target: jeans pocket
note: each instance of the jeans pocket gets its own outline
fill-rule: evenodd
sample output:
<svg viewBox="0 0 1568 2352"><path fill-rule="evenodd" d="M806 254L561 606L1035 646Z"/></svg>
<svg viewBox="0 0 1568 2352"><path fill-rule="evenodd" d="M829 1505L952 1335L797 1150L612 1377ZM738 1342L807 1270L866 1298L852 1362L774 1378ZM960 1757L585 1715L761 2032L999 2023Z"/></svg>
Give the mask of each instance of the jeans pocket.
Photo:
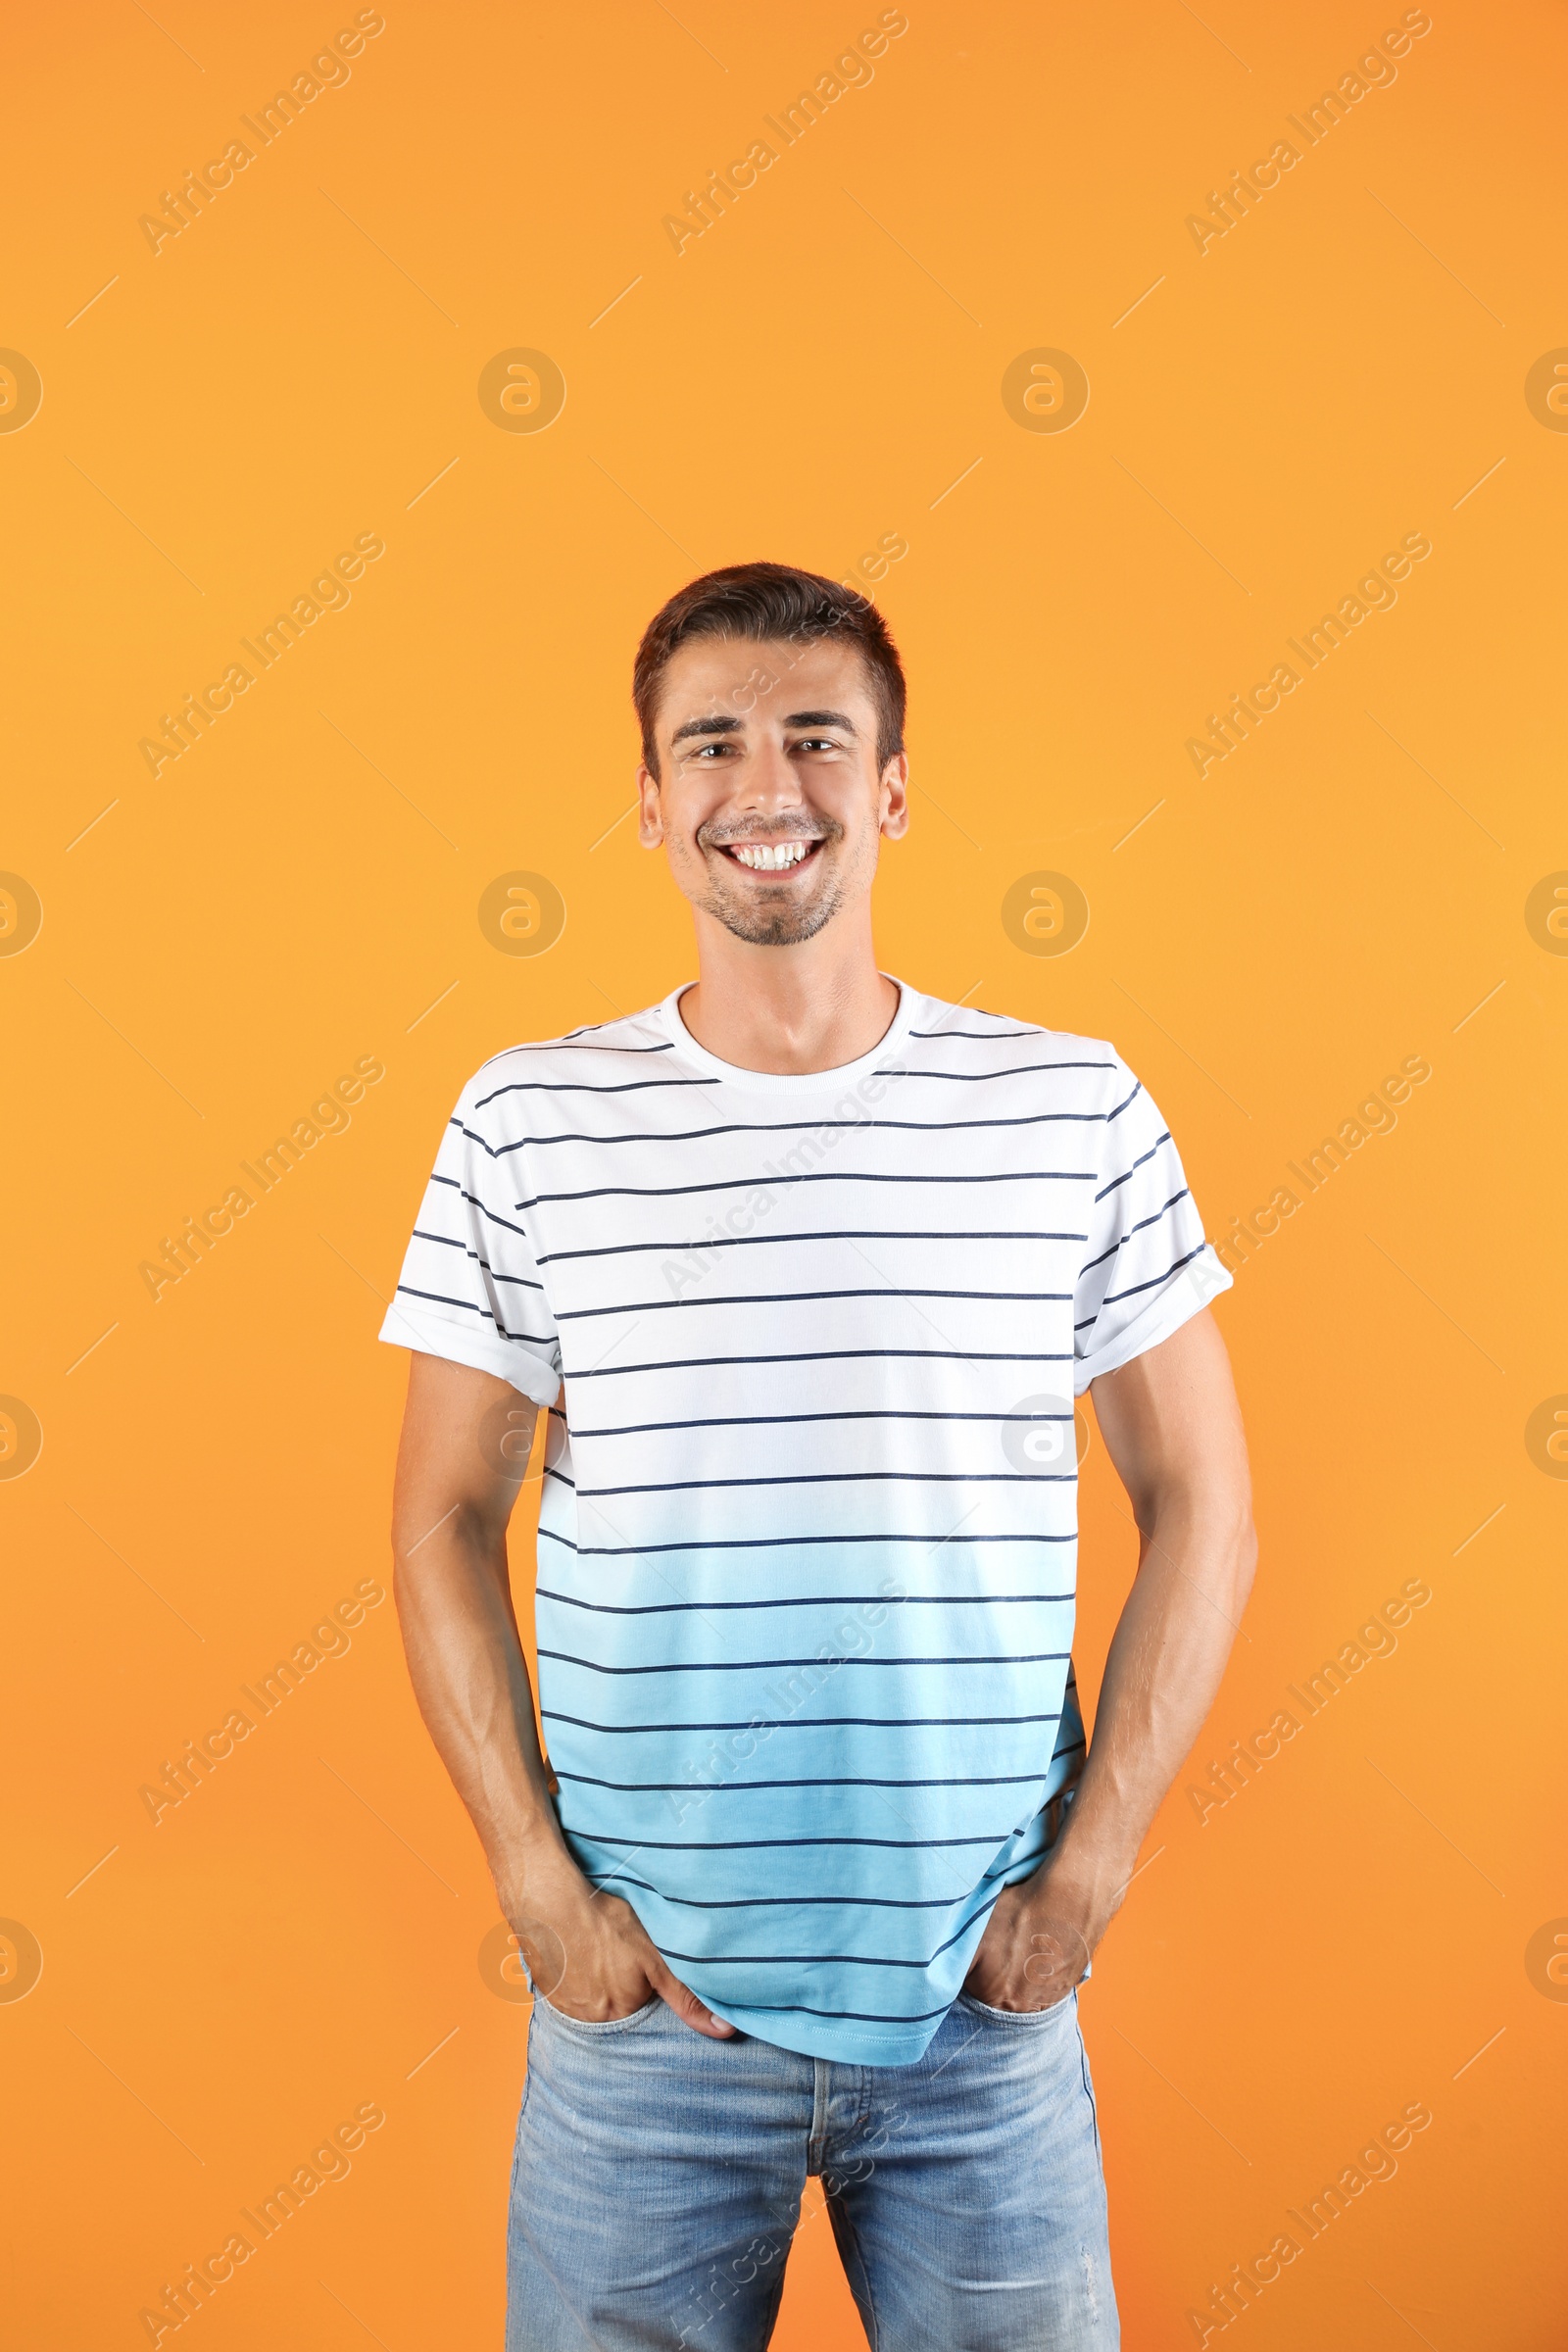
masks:
<svg viewBox="0 0 1568 2352"><path fill-rule="evenodd" d="M639 2009L622 2018L600 2021L578 2020L558 2009L543 1994L535 1996L534 2019L544 2015L570 2034L598 2038L621 2034L650 2022L663 2005L662 1997L656 1994Z"/></svg>
<svg viewBox="0 0 1568 2352"><path fill-rule="evenodd" d="M1002 2010L994 2007L965 1992L959 1992L958 2004L985 2021L1004 2027L1033 2032L1055 2023L1063 2013L1072 2014L1076 2008L1076 1992L1069 1992L1066 1996L1043 2009L1026 2011Z"/></svg>

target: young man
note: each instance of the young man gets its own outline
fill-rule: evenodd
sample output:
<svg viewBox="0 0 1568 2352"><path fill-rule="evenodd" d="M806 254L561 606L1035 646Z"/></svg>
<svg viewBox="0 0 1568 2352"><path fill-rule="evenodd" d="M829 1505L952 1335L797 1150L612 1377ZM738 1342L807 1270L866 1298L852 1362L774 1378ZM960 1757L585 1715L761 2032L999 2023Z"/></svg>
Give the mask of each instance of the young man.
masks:
<svg viewBox="0 0 1568 2352"><path fill-rule="evenodd" d="M1254 1560L1245 1448L1225 1352L1204 1302L1225 1287L1160 1116L1109 1045L938 1002L877 969L869 903L880 844L906 831L904 675L876 609L822 577L759 563L694 581L649 625L636 663L642 842L662 850L696 920L699 979L647 1012L499 1054L465 1089L442 1146L383 1338L414 1350L394 1524L398 1606L422 1715L476 1827L536 1990L511 2199L509 2352L752 2352L769 2339L806 2176L819 2173L848 2277L875 2352L1101 2352L1118 2342L1095 2109L1074 1992L1136 1867L1140 1844L1216 1693ZM1087 1390L1141 1532L1141 1561L1110 1648L1088 1760L1070 1664L1077 1527L1073 1395ZM537 1412L548 1413L536 1605L544 1762L509 1585L506 1532Z"/></svg>

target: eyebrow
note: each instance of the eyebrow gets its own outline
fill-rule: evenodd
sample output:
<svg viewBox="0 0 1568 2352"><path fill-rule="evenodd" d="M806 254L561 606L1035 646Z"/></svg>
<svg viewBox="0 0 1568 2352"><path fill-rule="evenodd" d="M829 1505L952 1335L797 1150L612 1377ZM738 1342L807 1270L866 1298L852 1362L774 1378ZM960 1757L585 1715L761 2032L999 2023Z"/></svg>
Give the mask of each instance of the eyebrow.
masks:
<svg viewBox="0 0 1568 2352"><path fill-rule="evenodd" d="M783 723L789 727L833 726L853 736L857 733L853 722L845 712L829 710L818 710L794 712Z"/></svg>
<svg viewBox="0 0 1568 2352"><path fill-rule="evenodd" d="M695 736L714 734L737 733L743 731L743 722L739 717L719 715L691 718L675 730L670 740L673 745Z"/></svg>
<svg viewBox="0 0 1568 2352"><path fill-rule="evenodd" d="M744 721L736 716L714 714L689 719L676 729L670 739L672 746L694 737L736 734L744 731ZM833 726L855 738L857 731L848 714L832 710L817 710L793 712L782 723L791 728Z"/></svg>

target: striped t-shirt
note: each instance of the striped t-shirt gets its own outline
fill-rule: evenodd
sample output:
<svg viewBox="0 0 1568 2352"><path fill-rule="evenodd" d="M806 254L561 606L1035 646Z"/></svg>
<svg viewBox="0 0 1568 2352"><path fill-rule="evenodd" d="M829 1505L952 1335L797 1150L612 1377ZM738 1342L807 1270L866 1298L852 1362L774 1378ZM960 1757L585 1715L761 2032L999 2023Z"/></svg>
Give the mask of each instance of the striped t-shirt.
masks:
<svg viewBox="0 0 1568 2352"><path fill-rule="evenodd" d="M813 2057L889 2066L916 2061L960 1987L1000 1887L1036 1868L1083 1763L1084 1735L1070 1672L1077 1544L1073 1395L1167 1337L1231 1281L1212 1253L1160 1113L1109 1045L955 1006L901 986L900 1012L877 1048L856 1063L808 1076L760 1074L718 1061L688 1034L677 1003L498 1055L466 1088L445 1135L382 1338L496 1374L551 1411L540 1515L536 1610L541 1709L564 1835L588 1879L628 1900L675 1975L740 2030Z"/></svg>

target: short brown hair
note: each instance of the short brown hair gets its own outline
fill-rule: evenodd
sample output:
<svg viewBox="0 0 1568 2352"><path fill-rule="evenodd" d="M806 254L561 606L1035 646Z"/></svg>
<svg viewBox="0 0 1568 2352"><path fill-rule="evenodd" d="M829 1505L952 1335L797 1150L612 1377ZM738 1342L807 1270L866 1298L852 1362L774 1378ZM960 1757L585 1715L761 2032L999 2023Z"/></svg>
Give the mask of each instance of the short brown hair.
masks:
<svg viewBox="0 0 1568 2352"><path fill-rule="evenodd" d="M824 576L783 564L762 561L717 569L691 582L671 597L646 627L634 664L633 692L646 766L657 779L660 772L654 726L662 678L672 656L682 645L705 637L756 642L787 641L799 646L837 635L856 644L865 665L878 717L878 770L903 750L907 690L899 654L882 614L868 598Z"/></svg>

